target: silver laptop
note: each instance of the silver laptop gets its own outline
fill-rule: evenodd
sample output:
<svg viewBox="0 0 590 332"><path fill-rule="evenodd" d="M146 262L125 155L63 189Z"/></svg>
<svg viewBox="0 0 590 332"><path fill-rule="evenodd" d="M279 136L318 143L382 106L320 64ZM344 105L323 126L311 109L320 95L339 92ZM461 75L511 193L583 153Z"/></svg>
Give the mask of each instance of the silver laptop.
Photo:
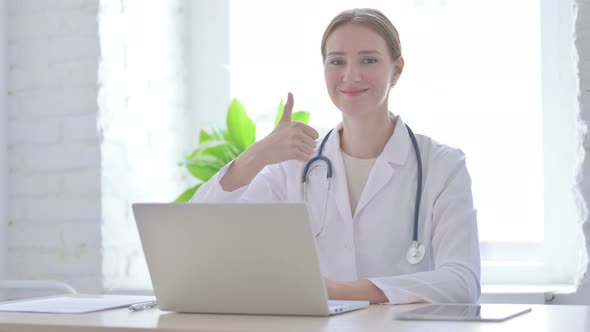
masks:
<svg viewBox="0 0 590 332"><path fill-rule="evenodd" d="M246 204L240 203L195 203L185 204L163 203L135 203L133 210L157 301L161 310L194 313L257 314L326 316L368 307L369 301L328 301L323 278L321 274L308 214L305 203Z"/></svg>

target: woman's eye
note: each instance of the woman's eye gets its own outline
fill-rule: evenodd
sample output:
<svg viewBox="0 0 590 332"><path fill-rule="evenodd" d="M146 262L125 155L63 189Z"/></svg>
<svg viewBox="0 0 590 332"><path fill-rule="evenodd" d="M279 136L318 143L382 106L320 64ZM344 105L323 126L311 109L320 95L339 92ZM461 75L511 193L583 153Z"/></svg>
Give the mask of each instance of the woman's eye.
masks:
<svg viewBox="0 0 590 332"><path fill-rule="evenodd" d="M364 60L363 58L363 63L369 64L376 63L377 61L377 59L371 58L365 58Z"/></svg>
<svg viewBox="0 0 590 332"><path fill-rule="evenodd" d="M334 59L330 61L330 64L335 65L342 65L343 63L343 61L338 59Z"/></svg>

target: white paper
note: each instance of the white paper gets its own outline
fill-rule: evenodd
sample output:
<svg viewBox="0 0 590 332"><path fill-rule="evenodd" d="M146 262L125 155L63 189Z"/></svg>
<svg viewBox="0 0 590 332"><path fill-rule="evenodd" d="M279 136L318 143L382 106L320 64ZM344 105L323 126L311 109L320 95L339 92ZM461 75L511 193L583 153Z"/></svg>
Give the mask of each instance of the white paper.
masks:
<svg viewBox="0 0 590 332"><path fill-rule="evenodd" d="M148 301L153 301L156 299L152 296L138 296L116 295L66 295L48 298L27 300L23 301L0 303L0 311L21 312L44 313L85 313L117 308L126 307L132 304Z"/></svg>

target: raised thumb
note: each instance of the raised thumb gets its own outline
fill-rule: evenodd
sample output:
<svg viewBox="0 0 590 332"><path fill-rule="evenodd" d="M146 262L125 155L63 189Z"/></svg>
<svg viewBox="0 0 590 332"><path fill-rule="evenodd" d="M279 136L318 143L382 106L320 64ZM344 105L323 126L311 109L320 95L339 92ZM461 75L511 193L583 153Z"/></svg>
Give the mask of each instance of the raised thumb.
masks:
<svg viewBox="0 0 590 332"><path fill-rule="evenodd" d="M289 92L288 95L287 101L284 106L283 113L280 122L291 122L292 114L293 107L294 101L292 93Z"/></svg>

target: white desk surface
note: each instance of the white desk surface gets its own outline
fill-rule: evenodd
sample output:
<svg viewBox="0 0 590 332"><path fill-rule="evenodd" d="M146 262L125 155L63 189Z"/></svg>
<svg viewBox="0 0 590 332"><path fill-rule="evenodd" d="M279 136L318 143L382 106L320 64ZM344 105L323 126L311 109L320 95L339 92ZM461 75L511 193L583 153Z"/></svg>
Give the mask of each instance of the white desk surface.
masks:
<svg viewBox="0 0 590 332"><path fill-rule="evenodd" d="M469 331L485 332L490 331L528 331L532 332L555 331L582 332L590 331L590 306L540 305L531 305L533 311L502 323L411 321L400 321L393 318L396 312L414 308L420 305L389 306L385 305L373 305L369 308L330 317L304 317L236 315L188 314L164 312L157 309L135 312L125 308L86 314L40 314L5 312L0 312L0 331L12 331L17 332L42 331L46 332L59 331L120 331L269 331L379 331L396 332L419 331L452 331L456 332Z"/></svg>

